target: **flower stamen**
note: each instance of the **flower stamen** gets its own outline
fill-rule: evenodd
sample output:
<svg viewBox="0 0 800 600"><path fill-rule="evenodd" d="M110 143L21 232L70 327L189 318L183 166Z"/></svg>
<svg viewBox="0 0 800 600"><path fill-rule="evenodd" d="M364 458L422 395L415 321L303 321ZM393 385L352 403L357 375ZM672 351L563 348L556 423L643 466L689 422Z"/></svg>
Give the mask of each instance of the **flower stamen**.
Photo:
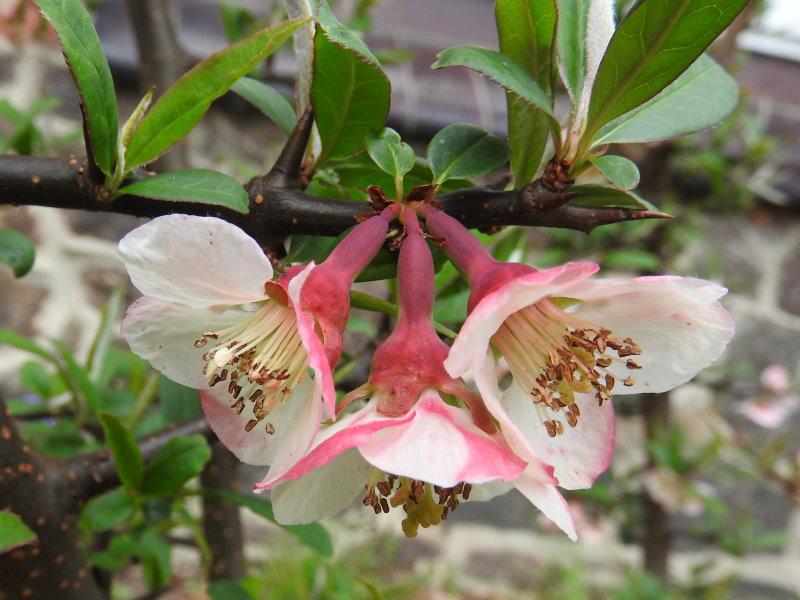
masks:
<svg viewBox="0 0 800 600"><path fill-rule="evenodd" d="M217 343L202 355L205 365L202 369L210 387L224 381L228 382L227 392L234 401L230 407L239 415L243 414L249 401L252 406L252 417L243 428L249 432L268 416L274 408L288 396L296 385L305 379L308 366L308 357L299 335L295 316L292 309L268 300L251 315L230 327L216 332L210 331L204 333L202 338L194 342L195 347L203 348L212 340ZM267 421L265 429L267 434L274 434L275 430L273 423Z"/></svg>
<svg viewBox="0 0 800 600"><path fill-rule="evenodd" d="M614 375L606 370L614 363L613 353L621 359L642 354L642 349L630 338L618 339L607 329L583 322L562 310L549 300L542 300L509 316L492 338L492 344L506 360L515 378L531 396L544 427L551 438L564 434L564 422L555 414L562 414L568 426L575 428L581 415L573 394L593 392L599 406L610 399L617 381ZM630 357L624 363L628 370L642 369L640 365ZM628 387L634 385L634 378L630 376L622 381Z"/></svg>

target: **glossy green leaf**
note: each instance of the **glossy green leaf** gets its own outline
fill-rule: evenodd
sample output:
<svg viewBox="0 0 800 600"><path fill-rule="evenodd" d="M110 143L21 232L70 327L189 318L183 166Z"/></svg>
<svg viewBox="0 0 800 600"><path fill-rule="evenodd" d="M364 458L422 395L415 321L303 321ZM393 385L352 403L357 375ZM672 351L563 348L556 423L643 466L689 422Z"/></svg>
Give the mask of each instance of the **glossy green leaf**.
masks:
<svg viewBox="0 0 800 600"><path fill-rule="evenodd" d="M290 134L294 128L297 120L293 106L284 96L273 87L255 79L247 77L243 77L231 86L231 90L252 104L273 121L286 133Z"/></svg>
<svg viewBox="0 0 800 600"><path fill-rule="evenodd" d="M185 74L158 99L133 133L126 151L126 170L154 160L193 129L208 109L213 101L226 93L233 84L278 48L309 19L293 19L259 31L245 39L208 57Z"/></svg>
<svg viewBox="0 0 800 600"><path fill-rule="evenodd" d="M0 511L0 553L33 542L37 536L22 520L19 516L8 511Z"/></svg>
<svg viewBox="0 0 800 600"><path fill-rule="evenodd" d="M106 443L111 451L114 458L115 466L125 490L135 492L141 487L144 468L143 459L139 448L133 435L116 416L106 413L100 413L99 418L104 431Z"/></svg>
<svg viewBox="0 0 800 600"><path fill-rule="evenodd" d="M589 2L585 0L558 0L557 51L560 76L574 105L577 104L583 90L586 73L586 36Z"/></svg>
<svg viewBox="0 0 800 600"><path fill-rule="evenodd" d="M650 100L673 81L690 66L743 9L748 0L643 0L635 6L617 28L600 65L592 91L586 136L589 141L603 125Z"/></svg>
<svg viewBox="0 0 800 600"><path fill-rule="evenodd" d="M492 80L512 94L555 119L550 100L536 80L519 64L508 56L499 52L475 46L463 45L449 48L437 54L437 61L431 65L433 69L456 66L465 66L478 72Z"/></svg>
<svg viewBox="0 0 800 600"><path fill-rule="evenodd" d="M644 210L658 210L655 206L635 193L629 190L624 190L609 186L595 185L577 185L570 188L570 191L579 194L569 203L577 206L592 207L614 207Z"/></svg>
<svg viewBox="0 0 800 600"><path fill-rule="evenodd" d="M0 228L0 262L9 266L13 271L16 277L21 277L30 271L33 265L35 258L35 246L25 235L14 229L6 228Z"/></svg>
<svg viewBox="0 0 800 600"><path fill-rule="evenodd" d="M474 125L462 123L457 123L444 128L436 134L428 145L427 156L434 177L433 182L439 184L449 179L458 178L470 179L484 175L501 166L509 159L509 149L503 140Z"/></svg>
<svg viewBox="0 0 800 600"><path fill-rule="evenodd" d="M81 106L87 126L94 159L100 170L110 175L113 171L117 148L117 138L119 125L115 89L109 67L91 17L79 0L36 0L37 5L52 24L58 34L67 63L72 73L81 98Z"/></svg>
<svg viewBox="0 0 800 600"><path fill-rule="evenodd" d="M297 539L305 546L313 550L322 556L329 557L333 555L333 548L330 536L325 528L317 522L304 525L282 525L277 522L273 512L271 503L252 495L247 495L225 490L213 490L205 489L204 494L220 498L249 509L258 515L280 526Z"/></svg>
<svg viewBox="0 0 800 600"><path fill-rule="evenodd" d="M613 185L623 190L628 190L635 189L638 185L640 180L640 176L638 168L635 163L625 157L610 155L604 155L590 159L591 164Z"/></svg>
<svg viewBox="0 0 800 600"><path fill-rule="evenodd" d="M554 36L557 17L556 0L496 0L495 10L500 50L524 68L537 82L545 93L550 94ZM518 98L511 92L506 93L509 146L511 150L511 168L516 184L522 186L534 178L540 165L546 146L549 134L548 117L525 101Z"/></svg>
<svg viewBox="0 0 800 600"><path fill-rule="evenodd" d="M322 144L321 154L317 159L317 167L331 159L342 158L356 153L365 147L367 134L383 127L389 111L391 86L378 61L362 41L335 18L326 2L321 2L317 16L318 20L314 44L314 74L311 92L311 99Z"/></svg>
<svg viewBox="0 0 800 600"><path fill-rule="evenodd" d="M607 124L599 131L593 145L601 145L613 143L648 142L669 139L713 127L734 111L739 99L739 89L735 80L708 55L702 55L690 68L657 95L647 102Z"/></svg>
<svg viewBox="0 0 800 600"><path fill-rule="evenodd" d="M209 169L185 169L160 174L137 181L118 190L117 195L135 195L164 200L187 201L220 206L242 213L247 213L249 200L246 192L241 184L230 176Z"/></svg>
<svg viewBox="0 0 800 600"><path fill-rule="evenodd" d="M626 270L637 272L651 271L652 272L657 271L661 265L661 261L658 256L650 252L638 249L627 249L623 250L612 250L607 252L603 261L604 268Z"/></svg>
<svg viewBox="0 0 800 600"><path fill-rule="evenodd" d="M81 514L82 524L91 531L97 532L110 529L121 523L133 513L135 504L124 488L120 487L113 491L98 497L92 498L84 507Z"/></svg>
<svg viewBox="0 0 800 600"><path fill-rule="evenodd" d="M206 440L199 434L174 438L167 443L147 466L144 473L141 491L145 495L149 496L166 495L176 491L188 481L200 474L211 455L211 451Z"/></svg>
<svg viewBox="0 0 800 600"><path fill-rule="evenodd" d="M406 143L402 142L400 135L394 130L390 128L384 128L378 133L367 138L367 151L372 160L386 173L395 178L402 177L414 167L416 159L413 149Z"/></svg>

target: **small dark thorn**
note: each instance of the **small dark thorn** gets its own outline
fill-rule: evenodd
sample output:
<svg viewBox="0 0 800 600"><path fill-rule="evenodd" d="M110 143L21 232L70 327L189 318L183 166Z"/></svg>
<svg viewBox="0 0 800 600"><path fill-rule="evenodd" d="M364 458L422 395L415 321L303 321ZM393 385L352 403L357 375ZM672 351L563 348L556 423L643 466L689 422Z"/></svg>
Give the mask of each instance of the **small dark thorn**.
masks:
<svg viewBox="0 0 800 600"><path fill-rule="evenodd" d="M298 186L303 165L303 161L313 123L313 110L310 105L299 118L295 127L286 142L281 152L272 168L265 178L269 186L273 188L286 188Z"/></svg>

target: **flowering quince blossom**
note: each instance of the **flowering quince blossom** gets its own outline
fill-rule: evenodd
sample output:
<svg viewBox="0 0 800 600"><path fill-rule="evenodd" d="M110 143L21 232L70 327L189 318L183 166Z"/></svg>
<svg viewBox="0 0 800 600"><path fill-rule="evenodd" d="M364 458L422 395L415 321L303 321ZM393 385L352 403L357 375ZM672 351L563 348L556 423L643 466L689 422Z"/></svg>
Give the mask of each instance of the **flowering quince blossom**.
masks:
<svg viewBox="0 0 800 600"><path fill-rule="evenodd" d="M341 400L340 411L356 399L371 396L364 407L322 427L307 453L292 466L272 465L265 479L255 485L256 491L271 489L276 518L282 523L301 523L320 519L344 509L361 491L365 491L364 503L377 514L402 505L407 515L401 526L408 537L416 536L419 528L437 524L472 494L483 497L505 489L502 482L511 482L574 540L576 532L566 503L557 490L551 468L534 457L528 461L516 456L499 432L479 397L445 372L443 362L450 348L436 336L431 319L434 297L434 274L431 253L423 240L415 212L406 209L401 216L407 230L398 261L399 314L395 330L374 352L370 381Z"/></svg>
<svg viewBox="0 0 800 600"><path fill-rule="evenodd" d="M349 287L382 245L396 210L392 208L357 225L321 264L292 267L274 280L272 265L257 243L237 227L218 218L172 215L159 217L127 234L118 247L133 283L144 295L128 309L121 330L133 351L175 382L212 393L201 393L203 409L219 439L243 461L261 465L294 460L306 450L318 429L324 405L330 417L335 417L335 395L332 370L342 351L342 334L349 316Z"/></svg>
<svg viewBox="0 0 800 600"><path fill-rule="evenodd" d="M560 488L573 489L587 488L609 465L615 441L615 419L611 400L612 393L664 392L686 382L720 356L734 333L732 317L716 301L727 292L723 287L704 280L670 276L640 277L629 279L589 279L599 268L591 262L575 262L540 271L526 265L498 263L460 223L431 205L422 209L428 231L443 241L443 249L471 285L467 317L444 363L448 373L455 378L471 371L484 402L518 457L535 457L552 466ZM503 391L498 382L496 359L505 359L513 379Z"/></svg>
<svg viewBox="0 0 800 600"><path fill-rule="evenodd" d="M792 392L790 377L787 369L781 365L774 364L765 368L760 375L760 382L764 393L759 397L749 399L743 402L737 407L737 411L761 427L768 429L776 429L782 426L787 420L800 406L800 396Z"/></svg>

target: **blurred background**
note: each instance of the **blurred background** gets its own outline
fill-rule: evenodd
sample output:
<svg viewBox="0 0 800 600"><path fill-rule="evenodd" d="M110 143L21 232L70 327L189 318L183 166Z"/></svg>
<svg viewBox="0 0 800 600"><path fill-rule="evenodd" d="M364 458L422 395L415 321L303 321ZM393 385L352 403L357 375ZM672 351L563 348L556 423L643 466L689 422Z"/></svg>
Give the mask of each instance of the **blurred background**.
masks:
<svg viewBox="0 0 800 600"><path fill-rule="evenodd" d="M240 588L215 587L213 598L291 598L743 598L800 598L800 202L800 4L795 0L765 0L751 4L711 51L741 83L740 107L719 128L681 140L619 149L639 164L644 195L676 219L601 228L589 235L568 231L507 229L485 240L498 255L542 267L581 257L599 262L607 273L673 273L719 280L731 290L724 303L737 320L737 334L721 362L669 395L614 399L620 417L613 465L591 490L569 494L581 538L575 545L544 521L522 496L511 493L487 503L470 502L445 522L408 541L401 535L399 510L377 517L359 505L323 524L334 542L332 556L249 510L215 530L211 509L199 501L196 482L110 524L84 513L79 533L116 598L206 598L205 577L242 580ZM196 395L153 374L117 337L121 310L135 295L116 256L116 241L141 221L131 217L60 211L55 209L2 207L0 225L23 230L38 246L35 268L22 280L0 271L0 325L28 338L62 340L105 402L142 436L199 415ZM492 2L488 0L343 0L332 3L339 20L362 32L393 81L391 125L419 150L444 125L464 120L505 135L504 91L468 70L430 71L436 52L460 42L496 47ZM129 114L147 87L162 91L200 58L285 15L279 2L264 0L89 0L112 69L123 114ZM27 0L0 0L0 153L83 156L76 91L53 36ZM0 392L21 424L24 438L41 453L67 459L101 446L95 423L75 412L76 393L56 365L4 344L0 349ZM190 136L155 165L161 170L187 166L213 168L245 180L268 169L286 136L242 98L230 94L219 101ZM390 323L354 310L346 371L337 374L343 390L363 380L372 342ZM437 319L455 329L464 318L467 291L451 268L439 272ZM225 474L228 484L245 493L262 470L238 465L216 449L202 480ZM289 44L255 74L289 96L293 86L293 57ZM140 541L152 530L157 542L148 547ZM372 293L387 292L373 283Z"/></svg>

